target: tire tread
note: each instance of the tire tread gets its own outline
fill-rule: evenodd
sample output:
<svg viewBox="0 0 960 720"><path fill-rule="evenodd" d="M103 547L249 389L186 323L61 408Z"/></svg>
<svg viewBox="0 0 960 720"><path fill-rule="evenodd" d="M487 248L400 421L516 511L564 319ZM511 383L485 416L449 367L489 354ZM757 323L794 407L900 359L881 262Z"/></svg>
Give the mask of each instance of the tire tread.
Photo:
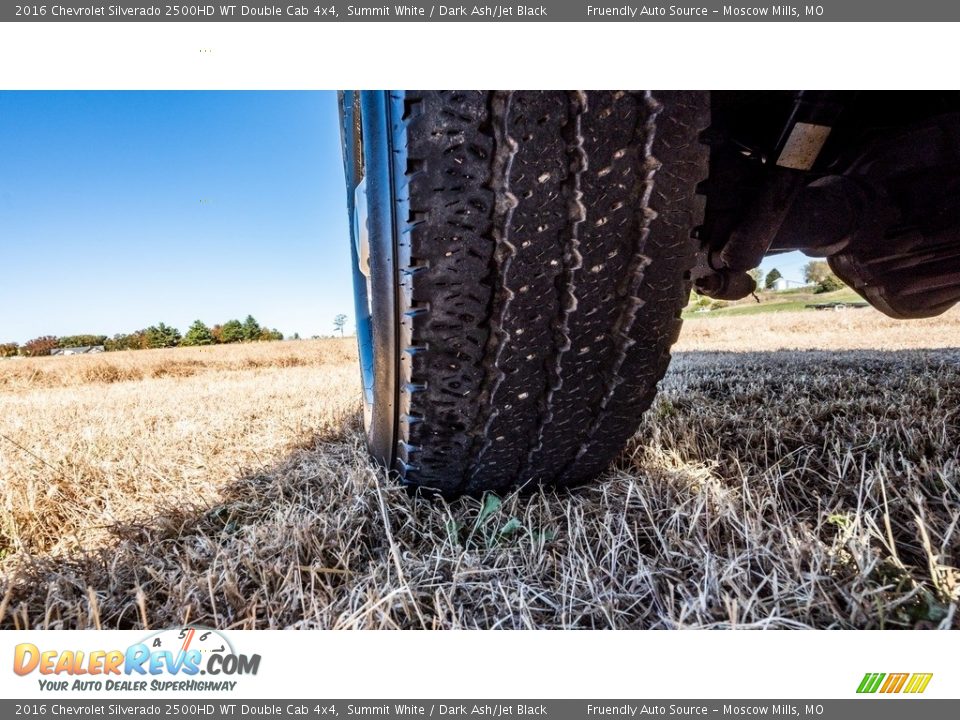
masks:
<svg viewBox="0 0 960 720"><path fill-rule="evenodd" d="M706 93L596 92L399 92L395 97L393 140L399 177L397 184L401 326L401 394L397 468L406 483L448 495L506 490L529 483L571 485L593 477L605 467L634 432L665 371L689 288L688 273L698 246L690 235L703 213L695 188L706 172L706 149L697 140L710 115Z"/></svg>

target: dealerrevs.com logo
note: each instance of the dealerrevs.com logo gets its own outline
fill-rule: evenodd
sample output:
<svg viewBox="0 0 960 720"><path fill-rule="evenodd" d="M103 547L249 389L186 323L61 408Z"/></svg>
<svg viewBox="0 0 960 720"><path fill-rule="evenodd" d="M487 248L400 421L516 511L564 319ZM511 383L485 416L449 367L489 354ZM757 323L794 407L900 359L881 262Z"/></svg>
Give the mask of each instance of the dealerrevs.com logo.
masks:
<svg viewBox="0 0 960 720"><path fill-rule="evenodd" d="M40 689L47 691L91 691L142 692L147 690L188 691L233 691L238 681L232 678L257 674L261 659L259 654L248 655L237 653L225 635L218 631L197 626L187 626L158 632L122 650L108 650L44 649L32 643L17 644L14 655L14 672L21 677L36 674Z"/></svg>

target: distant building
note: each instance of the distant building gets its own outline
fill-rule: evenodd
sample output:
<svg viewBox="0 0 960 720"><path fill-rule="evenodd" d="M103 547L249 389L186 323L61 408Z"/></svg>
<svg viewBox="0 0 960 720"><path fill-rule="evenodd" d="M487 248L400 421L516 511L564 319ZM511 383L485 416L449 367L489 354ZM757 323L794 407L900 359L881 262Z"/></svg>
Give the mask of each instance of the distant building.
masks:
<svg viewBox="0 0 960 720"><path fill-rule="evenodd" d="M69 355L90 354L101 353L105 351L104 345L96 345L94 346L83 346L64 348L56 348L51 351L51 355Z"/></svg>
<svg viewBox="0 0 960 720"><path fill-rule="evenodd" d="M782 277L777 279L772 288L775 291L782 291L794 288L800 288L806 286L808 283L787 279Z"/></svg>

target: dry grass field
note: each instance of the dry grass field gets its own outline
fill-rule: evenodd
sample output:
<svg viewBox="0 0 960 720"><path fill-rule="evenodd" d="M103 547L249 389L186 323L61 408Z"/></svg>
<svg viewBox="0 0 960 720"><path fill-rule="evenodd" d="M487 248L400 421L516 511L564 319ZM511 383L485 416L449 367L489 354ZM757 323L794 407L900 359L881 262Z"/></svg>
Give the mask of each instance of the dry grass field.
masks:
<svg viewBox="0 0 960 720"><path fill-rule="evenodd" d="M353 339L0 361L0 625L10 628L158 628L188 621L224 628L947 628L960 626L960 311L934 321L898 323L869 310L847 310L688 320L663 390L639 432L601 482L575 491L444 502L411 498L368 461L363 450Z"/></svg>

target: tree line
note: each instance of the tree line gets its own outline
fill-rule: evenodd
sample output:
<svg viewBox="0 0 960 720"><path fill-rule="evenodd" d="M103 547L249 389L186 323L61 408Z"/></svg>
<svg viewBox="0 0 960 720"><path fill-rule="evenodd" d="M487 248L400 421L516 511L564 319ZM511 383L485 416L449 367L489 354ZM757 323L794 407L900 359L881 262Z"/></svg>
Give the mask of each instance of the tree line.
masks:
<svg viewBox="0 0 960 720"><path fill-rule="evenodd" d="M86 346L103 346L106 351L113 351L239 343L244 342L282 341L284 336L279 330L261 326L251 314L243 321L233 319L210 327L198 319L183 334L177 329L162 322L130 333L119 333L111 337L104 335L74 335L61 337L46 335L35 338L21 345L14 342L0 343L0 357L11 357L19 355L32 357L50 355L55 349Z"/></svg>

